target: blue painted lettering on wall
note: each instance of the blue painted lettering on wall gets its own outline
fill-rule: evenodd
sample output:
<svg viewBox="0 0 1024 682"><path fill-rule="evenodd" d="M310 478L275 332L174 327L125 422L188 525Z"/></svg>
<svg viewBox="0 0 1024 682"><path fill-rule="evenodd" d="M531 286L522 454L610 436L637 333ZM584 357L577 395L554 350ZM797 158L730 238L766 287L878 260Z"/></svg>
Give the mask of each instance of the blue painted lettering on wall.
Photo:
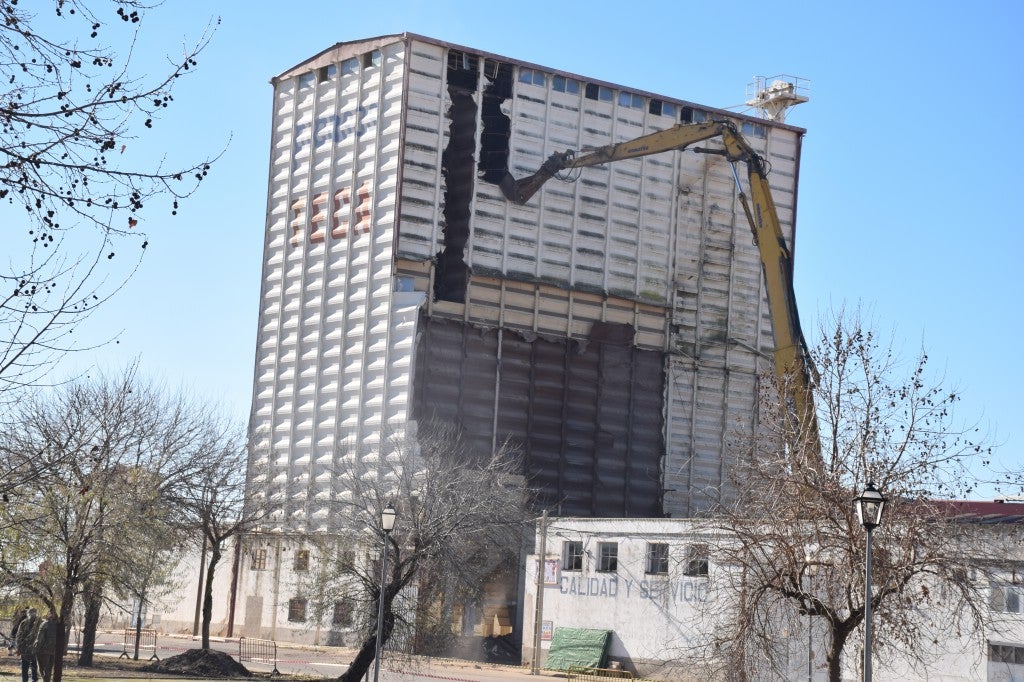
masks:
<svg viewBox="0 0 1024 682"><path fill-rule="evenodd" d="M560 593L581 596L594 596L615 597L618 593L618 577L592 577L588 578L572 576L561 576Z"/></svg>
<svg viewBox="0 0 1024 682"><path fill-rule="evenodd" d="M707 585L705 581L695 580L669 580L647 581L619 580L617 576L602 577L569 576L562 575L560 585L560 593L579 597L606 597L615 598L621 593L627 598L636 596L642 599L663 600L692 603L705 602L707 595Z"/></svg>
<svg viewBox="0 0 1024 682"><path fill-rule="evenodd" d="M316 121L312 136L316 149L327 143L336 144L341 143L350 136L360 137L375 128L377 124L377 104L359 107L358 112L350 111L332 115L319 117ZM304 134L309 130L309 124L298 124L295 131L293 150L293 171L300 165L299 154L303 147L308 144L308 139L303 139Z"/></svg>

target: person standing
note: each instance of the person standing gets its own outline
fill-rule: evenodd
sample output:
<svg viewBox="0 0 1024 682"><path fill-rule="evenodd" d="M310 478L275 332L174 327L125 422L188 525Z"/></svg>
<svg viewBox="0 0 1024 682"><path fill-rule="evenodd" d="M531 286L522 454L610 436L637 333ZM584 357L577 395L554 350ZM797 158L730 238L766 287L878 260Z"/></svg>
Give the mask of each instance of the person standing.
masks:
<svg viewBox="0 0 1024 682"><path fill-rule="evenodd" d="M25 618L21 620L15 633L15 644L17 652L21 657L22 667L22 682L29 682L29 673L31 673L31 682L38 682L38 672L34 647L37 628L40 622L35 608L29 608Z"/></svg>
<svg viewBox="0 0 1024 682"><path fill-rule="evenodd" d="M9 654L13 654L16 649L16 637L18 626L27 616L27 608L17 608L12 623L12 627L9 640Z"/></svg>
<svg viewBox="0 0 1024 682"><path fill-rule="evenodd" d="M35 639L35 651L39 672L44 682L50 682L57 648L57 621L55 611L51 608L46 617L39 625L37 635Z"/></svg>

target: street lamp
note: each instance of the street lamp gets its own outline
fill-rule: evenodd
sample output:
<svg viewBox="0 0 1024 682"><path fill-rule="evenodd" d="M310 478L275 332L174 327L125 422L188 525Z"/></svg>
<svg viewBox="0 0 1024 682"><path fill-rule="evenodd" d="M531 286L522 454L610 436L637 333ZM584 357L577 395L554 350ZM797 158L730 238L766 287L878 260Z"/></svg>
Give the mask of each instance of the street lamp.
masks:
<svg viewBox="0 0 1024 682"><path fill-rule="evenodd" d="M874 486L870 481L859 497L855 499L856 508L860 522L866 531L865 580L865 617L864 670L863 682L871 682L872 677L871 662L871 601L872 597L871 582L872 548L872 531L881 524L883 510L887 500Z"/></svg>
<svg viewBox="0 0 1024 682"><path fill-rule="evenodd" d="M381 513L381 523L380 527L383 533L383 545L380 589L378 601L378 617L375 647L375 657L374 682L378 682L380 665L382 631L384 608L384 595L387 577L386 572L388 548L388 535L393 530L397 514L390 501Z"/></svg>

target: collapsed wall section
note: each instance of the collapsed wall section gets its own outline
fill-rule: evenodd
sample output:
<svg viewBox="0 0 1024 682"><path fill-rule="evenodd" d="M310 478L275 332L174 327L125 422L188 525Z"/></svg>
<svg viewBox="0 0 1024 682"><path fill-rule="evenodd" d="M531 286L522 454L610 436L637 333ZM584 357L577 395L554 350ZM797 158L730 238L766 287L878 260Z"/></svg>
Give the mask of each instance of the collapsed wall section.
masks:
<svg viewBox="0 0 1024 682"><path fill-rule="evenodd" d="M465 261L465 251L469 240L473 193L475 184L475 162L478 109L475 98L479 77L480 59L476 56L451 49L447 56L447 92L451 102L447 112L449 123L447 141L442 156L442 172L445 184L443 211L443 247L436 255L436 271L434 285L434 297L439 300L463 302L470 269Z"/></svg>
<svg viewBox="0 0 1024 682"><path fill-rule="evenodd" d="M458 321L424 317L420 321L421 336L417 345L414 409L417 419L457 423L478 452L487 452L507 439L523 456L529 485L539 493L539 504L557 514L575 516L642 517L661 516L662 390L664 383L663 353L635 348L633 327L618 323L593 322L588 339L571 340L469 325Z"/></svg>

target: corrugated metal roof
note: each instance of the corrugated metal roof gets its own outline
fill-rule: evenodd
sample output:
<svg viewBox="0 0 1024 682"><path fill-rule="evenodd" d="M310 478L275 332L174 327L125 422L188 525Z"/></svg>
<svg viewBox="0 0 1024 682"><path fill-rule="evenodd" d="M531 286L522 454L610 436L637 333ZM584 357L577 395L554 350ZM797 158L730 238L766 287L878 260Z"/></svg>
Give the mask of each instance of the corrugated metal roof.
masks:
<svg viewBox="0 0 1024 682"><path fill-rule="evenodd" d="M995 501L945 500L931 500L929 504L959 521L971 523L988 524L1013 524L1024 523L1024 503Z"/></svg>

